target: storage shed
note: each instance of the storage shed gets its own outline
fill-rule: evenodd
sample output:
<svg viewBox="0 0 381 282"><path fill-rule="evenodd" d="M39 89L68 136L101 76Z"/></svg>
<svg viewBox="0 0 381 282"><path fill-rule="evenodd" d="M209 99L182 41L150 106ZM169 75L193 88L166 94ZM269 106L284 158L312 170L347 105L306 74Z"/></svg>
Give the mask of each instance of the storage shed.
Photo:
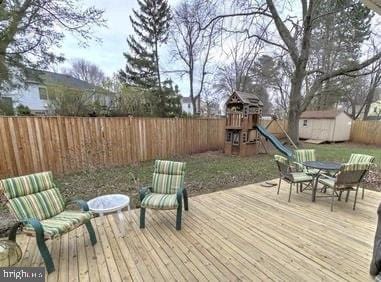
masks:
<svg viewBox="0 0 381 282"><path fill-rule="evenodd" d="M352 119L349 115L342 111L333 110L331 111L307 111L302 114L299 121L299 135L301 139L308 139L333 142L348 141L350 138L350 134L352 122Z"/></svg>

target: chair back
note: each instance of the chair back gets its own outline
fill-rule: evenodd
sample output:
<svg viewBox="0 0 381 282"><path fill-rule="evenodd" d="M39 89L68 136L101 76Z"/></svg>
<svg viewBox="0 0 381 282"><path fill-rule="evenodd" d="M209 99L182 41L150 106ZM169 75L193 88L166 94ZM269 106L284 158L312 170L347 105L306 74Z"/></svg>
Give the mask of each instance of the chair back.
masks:
<svg viewBox="0 0 381 282"><path fill-rule="evenodd" d="M361 163L351 164L347 163L342 165L336 177L336 185L340 186L349 185L356 185L360 183L365 175L369 169L370 165L370 163Z"/></svg>
<svg viewBox="0 0 381 282"><path fill-rule="evenodd" d="M276 163L278 167L279 172L281 176L285 176L289 174L290 172L289 160L286 158L282 156L278 155L274 155L274 158Z"/></svg>
<svg viewBox="0 0 381 282"><path fill-rule="evenodd" d="M348 162L349 163L373 163L375 159L375 157L370 155L362 154L360 154L352 153Z"/></svg>
<svg viewBox="0 0 381 282"><path fill-rule="evenodd" d="M166 161L162 160L156 160L155 163L153 177L152 186L152 190L154 193L167 194L175 194L179 188L184 186L184 182L185 170L186 164L182 162Z"/></svg>
<svg viewBox="0 0 381 282"><path fill-rule="evenodd" d="M59 190L53 182L53 177L51 172L43 172L24 176L5 179L0 181L0 192L4 194L7 200L6 205L18 220L29 219L33 218L34 219L43 220L54 216L60 213L64 210L65 204L64 200Z"/></svg>
<svg viewBox="0 0 381 282"><path fill-rule="evenodd" d="M315 150L313 149L301 149L297 150L294 150L294 152L293 157L295 161L301 164L306 161L316 161Z"/></svg>

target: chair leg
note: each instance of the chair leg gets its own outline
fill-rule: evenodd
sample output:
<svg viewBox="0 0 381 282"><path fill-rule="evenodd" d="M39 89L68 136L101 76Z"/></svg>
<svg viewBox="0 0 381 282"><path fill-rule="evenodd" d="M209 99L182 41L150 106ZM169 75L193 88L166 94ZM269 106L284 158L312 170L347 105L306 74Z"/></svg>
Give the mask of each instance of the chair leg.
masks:
<svg viewBox="0 0 381 282"><path fill-rule="evenodd" d="M341 201L342 191L339 192L338 201Z"/></svg>
<svg viewBox="0 0 381 282"><path fill-rule="evenodd" d="M89 234L90 240L93 247L97 242L97 240L94 229L93 228L92 224L89 219L89 221L86 222L85 225Z"/></svg>
<svg viewBox="0 0 381 282"><path fill-rule="evenodd" d="M355 197L354 201L353 210L355 210L356 205L357 201L357 197L359 188L359 186L356 187Z"/></svg>
<svg viewBox="0 0 381 282"><path fill-rule="evenodd" d="M146 208L142 208L141 206L140 213L140 226L141 230L143 228L145 228L145 214Z"/></svg>
<svg viewBox="0 0 381 282"><path fill-rule="evenodd" d="M333 212L334 199L336 190L334 187L333 190L331 200L331 212Z"/></svg>
<svg viewBox="0 0 381 282"><path fill-rule="evenodd" d="M362 199L364 199L365 188L363 186L362 191Z"/></svg>
<svg viewBox="0 0 381 282"><path fill-rule="evenodd" d="M44 237L39 234L38 235L36 234L37 235L36 238L38 248L45 264L48 274L49 274L55 271L55 269L53 261L50 253L49 250L46 245Z"/></svg>
<svg viewBox="0 0 381 282"><path fill-rule="evenodd" d="M183 191L184 204L184 208L187 212L189 210L188 201L188 196L187 191L185 188Z"/></svg>
<svg viewBox="0 0 381 282"><path fill-rule="evenodd" d="M345 202L348 202L350 191L351 190L348 190L346 196Z"/></svg>
<svg viewBox="0 0 381 282"><path fill-rule="evenodd" d="M288 201L289 203L291 199L292 187L292 183L291 181L290 185L289 196Z"/></svg>
<svg viewBox="0 0 381 282"><path fill-rule="evenodd" d="M297 183L296 186L296 192L298 195L299 191L299 185L301 184Z"/></svg>
<svg viewBox="0 0 381 282"><path fill-rule="evenodd" d="M278 196L279 194L281 182L281 178L279 178L278 188L277 193Z"/></svg>
<svg viewBox="0 0 381 282"><path fill-rule="evenodd" d="M181 230L181 225L182 209L182 205L180 204L177 209L176 222L176 230Z"/></svg>

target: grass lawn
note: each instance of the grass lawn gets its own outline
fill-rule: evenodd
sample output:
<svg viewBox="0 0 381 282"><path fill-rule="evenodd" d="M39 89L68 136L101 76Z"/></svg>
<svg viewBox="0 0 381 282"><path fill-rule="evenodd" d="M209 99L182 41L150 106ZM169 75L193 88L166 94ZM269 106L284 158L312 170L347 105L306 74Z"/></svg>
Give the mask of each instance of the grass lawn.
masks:
<svg viewBox="0 0 381 282"><path fill-rule="evenodd" d="M249 157L226 156L220 152L209 152L205 153L175 158L171 159L187 162L185 183L190 195L213 192L214 191L277 178L278 172L273 160L273 156L269 154L261 154ZM153 161L148 161L132 166L127 166L109 169L105 169L77 174L67 176L57 180L60 184L61 190L66 197L79 197L87 200L96 196L108 193L114 193L118 192L127 194L131 196L133 200L133 207L136 203L138 187L151 184ZM352 152L368 154L376 157L376 163L379 169L381 166L381 149L374 146L370 146L347 143L340 143L336 144L328 144L318 145L304 144L303 147L316 149L317 160L327 160L341 162L346 162ZM275 150L270 153L276 153Z"/></svg>
<svg viewBox="0 0 381 282"><path fill-rule="evenodd" d="M244 158L232 156L227 156L219 152L208 152L189 156L177 157L172 159L187 162L185 182L190 196L202 193L208 193L214 191L277 178L278 174L272 155L262 154ZM64 177L56 179L63 194L67 198L80 198L88 200L102 194L113 193L121 193L129 195L132 199L132 207L136 206L137 202L137 195L138 187L151 184L153 161L147 161L140 164L114 168L95 170L65 176ZM326 160L342 162L346 162L352 152L369 154L376 157L377 170L380 171L381 163L381 149L374 146L370 146L347 143L341 143L339 144L330 144L318 145L304 144L303 147L308 148L316 148L317 160ZM0 219L7 217L7 213L3 208L0 212ZM381 187L371 187L374 189L381 189ZM276 153L275 149L272 153Z"/></svg>

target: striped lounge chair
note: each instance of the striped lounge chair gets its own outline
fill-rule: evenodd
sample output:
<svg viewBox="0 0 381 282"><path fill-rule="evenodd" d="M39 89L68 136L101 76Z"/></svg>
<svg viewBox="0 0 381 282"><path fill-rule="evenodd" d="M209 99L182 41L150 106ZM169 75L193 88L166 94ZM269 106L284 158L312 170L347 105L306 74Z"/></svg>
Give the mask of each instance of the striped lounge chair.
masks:
<svg viewBox="0 0 381 282"><path fill-rule="evenodd" d="M43 172L24 176L5 179L0 181L0 194L4 195L7 201L6 204L10 211L23 225L23 232L28 235L35 236L38 248L43 259L48 273L52 272L55 270L53 261L44 240L57 238L63 234L68 232L83 224L87 227L92 245L97 242L94 230L90 221L92 216L86 202L79 200L72 201L80 206L81 211L69 210L65 210L66 204L59 190L53 182L53 177L51 172Z"/></svg>
<svg viewBox="0 0 381 282"><path fill-rule="evenodd" d="M362 154L360 154L352 153L349 159L348 163L353 164L362 163L366 163L373 164L375 159L375 157L370 155ZM362 199L364 199L364 196L365 190L366 189L362 188Z"/></svg>
<svg viewBox="0 0 381 282"><path fill-rule="evenodd" d="M356 205L359 186L365 175L369 169L370 163L347 164L342 165L338 173L333 177L323 174L319 176L318 181L320 183L327 187L332 189L331 200L331 211L333 211L334 199L336 196L340 200L343 191L347 191L346 201L348 201L349 191L355 191L355 197L353 206L353 210L355 210Z"/></svg>
<svg viewBox="0 0 381 282"><path fill-rule="evenodd" d="M157 160L155 161L152 185L153 186L140 188L139 195L141 203L140 218L140 228L145 228L145 214L146 208L164 210L177 209L176 226L176 230L181 230L181 221L183 202L184 200L184 206L185 210L188 210L188 201L187 192L184 186L185 163L179 162Z"/></svg>

